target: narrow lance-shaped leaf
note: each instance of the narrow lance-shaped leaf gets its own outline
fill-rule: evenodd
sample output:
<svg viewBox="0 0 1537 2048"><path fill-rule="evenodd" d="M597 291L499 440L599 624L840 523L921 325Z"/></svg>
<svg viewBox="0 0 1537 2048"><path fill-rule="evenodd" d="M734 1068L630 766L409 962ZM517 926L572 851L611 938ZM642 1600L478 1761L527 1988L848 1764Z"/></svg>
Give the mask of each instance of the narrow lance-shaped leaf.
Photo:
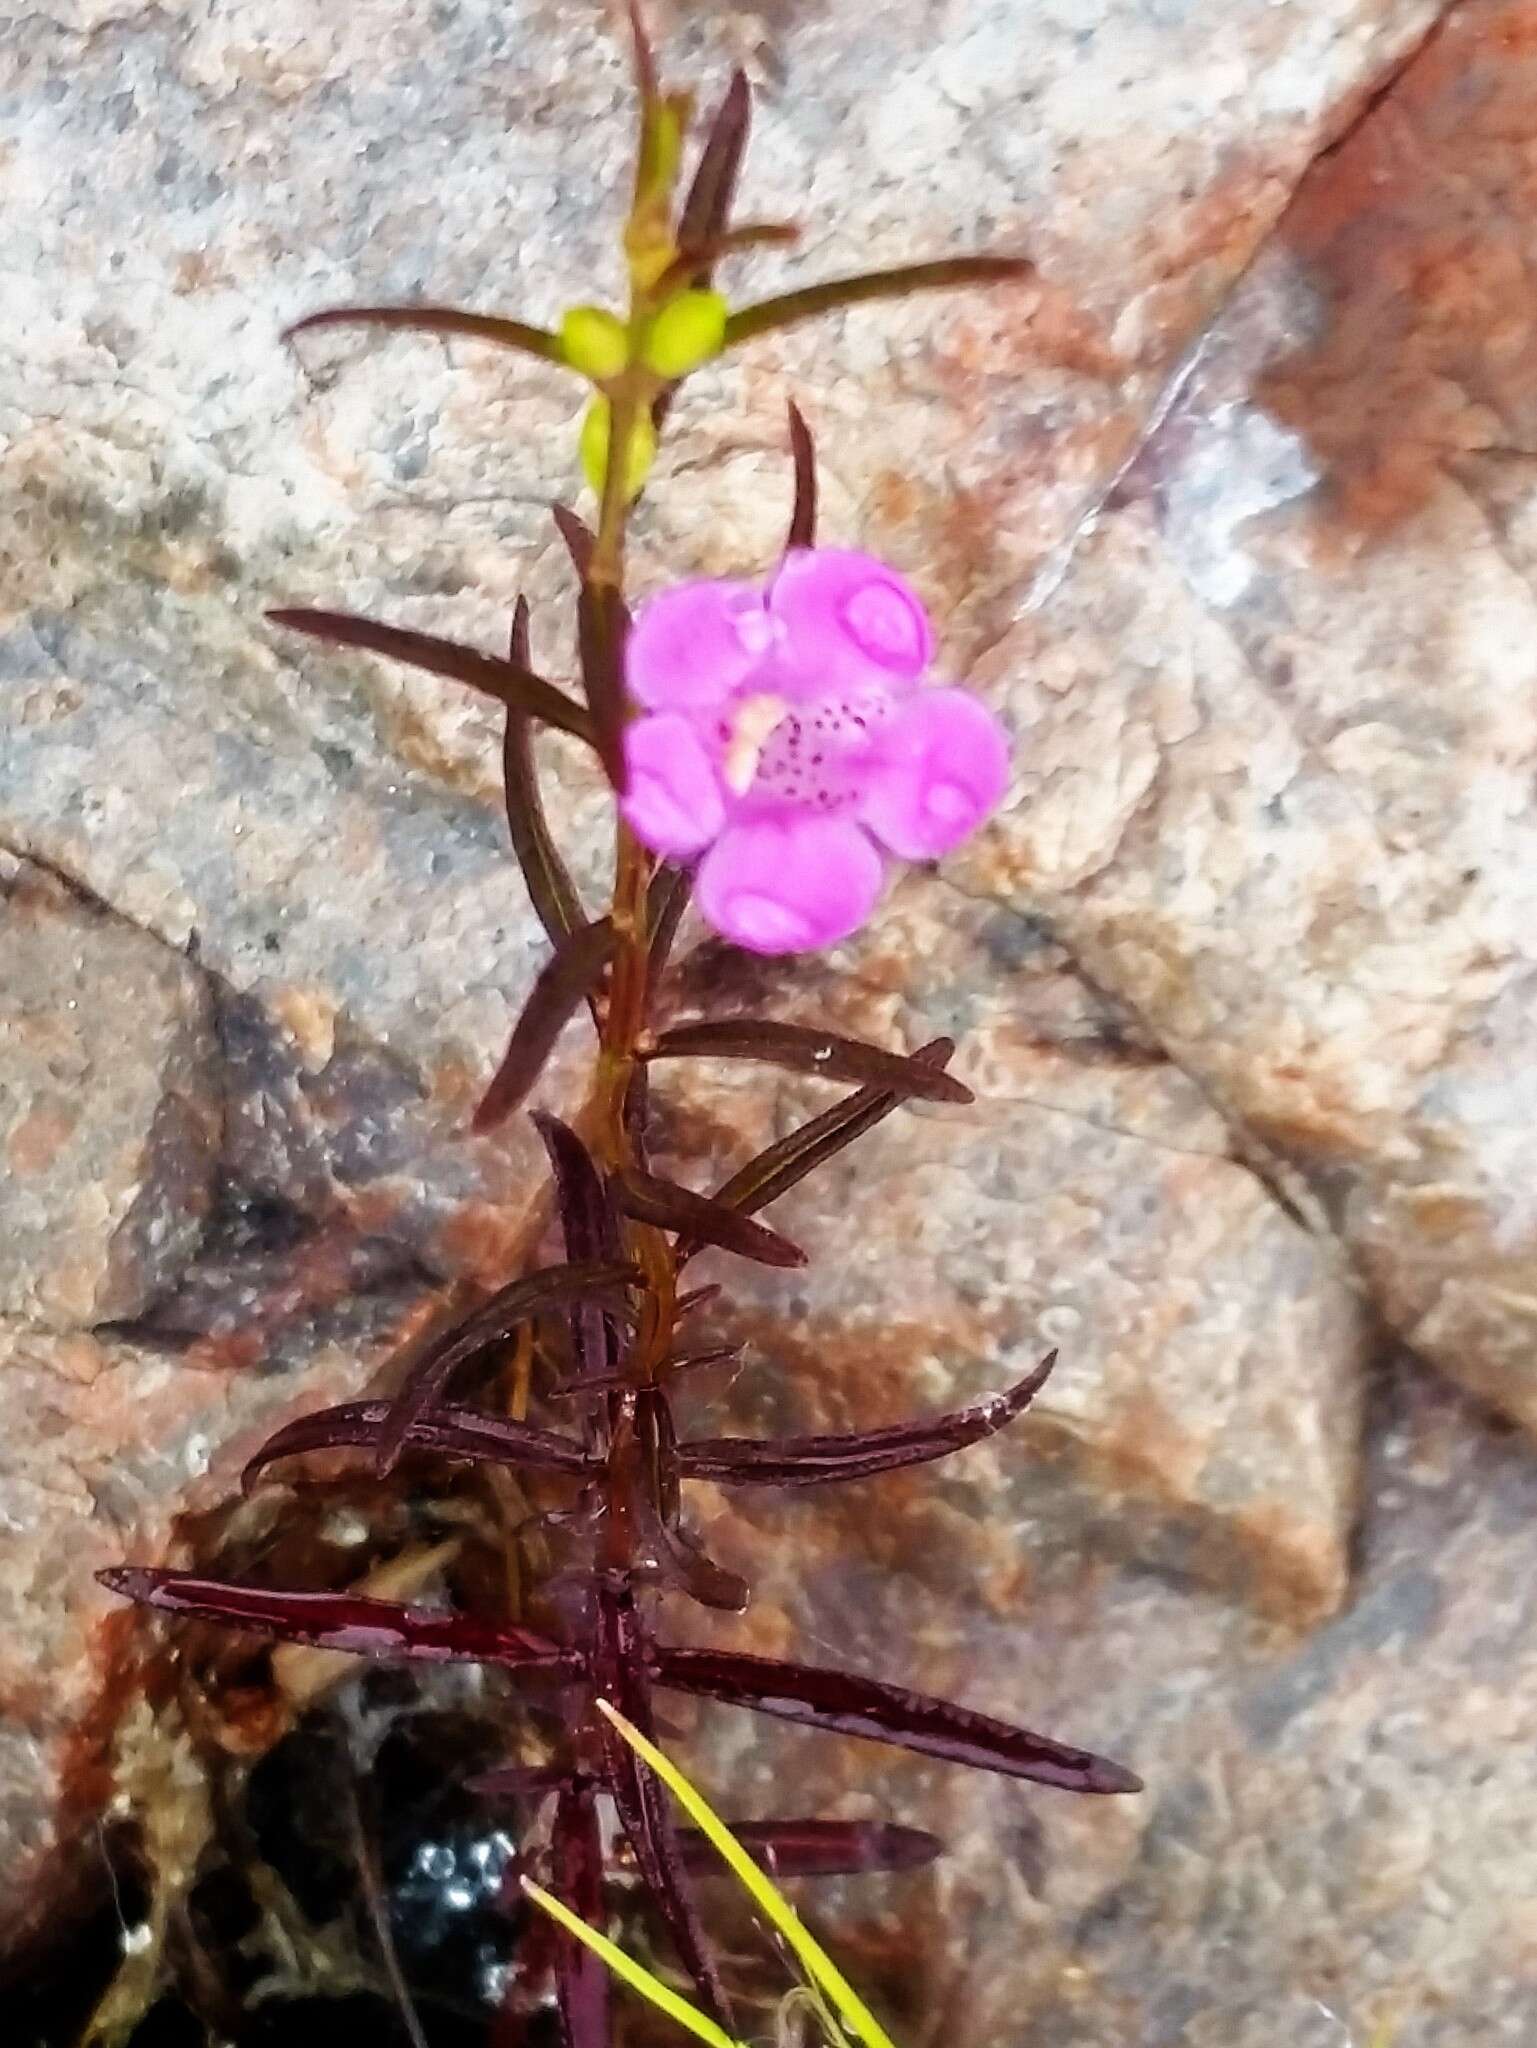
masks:
<svg viewBox="0 0 1537 2048"><path fill-rule="evenodd" d="M666 967L679 926L688 906L692 891L692 876L689 870L662 862L652 879L647 896L648 967L649 986L654 993Z"/></svg>
<svg viewBox="0 0 1537 2048"><path fill-rule="evenodd" d="M985 1401L926 1421L843 1435L814 1435L766 1441L726 1438L686 1441L678 1447L679 1468L685 1476L737 1484L771 1484L794 1487L847 1481L930 1462L987 1439L1023 1413L1048 1377L1058 1357L1054 1351L1012 1389Z"/></svg>
<svg viewBox="0 0 1537 2048"><path fill-rule="evenodd" d="M556 1895L585 1924L600 1928L604 1917L603 1852L592 1788L584 1783L563 1789L557 1798L552 1826L551 1849L552 1886ZM566 1933L556 1950L556 1995L567 2048L610 2048L609 1979L602 1960L587 1946Z"/></svg>
<svg viewBox="0 0 1537 2048"><path fill-rule="evenodd" d="M535 912L552 944L558 944L588 922L580 896L553 840L540 793L532 741L532 723L526 713L507 707L503 744L504 798L511 842ZM510 658L514 667L526 670L530 668L529 613L525 598L518 597L511 631Z"/></svg>
<svg viewBox="0 0 1537 2048"><path fill-rule="evenodd" d="M611 923L605 916L563 939L539 974L513 1030L505 1054L472 1119L472 1128L479 1134L496 1127L520 1105L537 1080L562 1030L580 1005L591 995L617 944Z"/></svg>
<svg viewBox="0 0 1537 2048"><path fill-rule="evenodd" d="M352 306L324 310L300 319L285 330L284 340L321 329L346 325L371 325L390 329L419 331L445 337L470 338L513 350L565 367L565 359L558 336L549 330L508 317L479 314L452 307L425 305L421 306Z"/></svg>
<svg viewBox="0 0 1537 2048"><path fill-rule="evenodd" d="M798 1268L807 1264L807 1254L783 1235L745 1217L740 1212L652 1174L633 1168L615 1177L614 1185L620 1205L635 1219L678 1233L692 1244L711 1244L756 1262L782 1268Z"/></svg>
<svg viewBox="0 0 1537 2048"><path fill-rule="evenodd" d="M740 1360L743 1350L742 1345L724 1345L701 1350L680 1352L665 1360L664 1369L667 1376L699 1367ZM547 1389L546 1398L553 1400L588 1396L596 1392L616 1390L631 1384L623 1373L615 1372L590 1379L569 1378L558 1382Z"/></svg>
<svg viewBox="0 0 1537 2048"><path fill-rule="evenodd" d="M886 1743L968 1766L1083 1793L1109 1794L1139 1791L1142 1782L1122 1767L1095 1754L939 1699L852 1674L737 1653L657 1647L653 1652L656 1681L665 1687L733 1704L805 1725Z"/></svg>
<svg viewBox="0 0 1537 2048"><path fill-rule="evenodd" d="M740 1614L749 1606L750 1590L745 1580L711 1560L692 1533L678 1526L669 1527L661 1521L649 1496L640 1495L636 1503L636 1523L644 1543L651 1550L659 1578L665 1584L712 1611Z"/></svg>
<svg viewBox="0 0 1537 2048"><path fill-rule="evenodd" d="M788 1191L901 1105L909 1096L886 1087L865 1087L791 1132L746 1163L715 1192L713 1200L750 1216ZM913 1054L913 1061L942 1069L953 1052L955 1043L948 1038L937 1038Z"/></svg>
<svg viewBox="0 0 1537 2048"><path fill-rule="evenodd" d="M596 539L590 528L574 510L559 501L551 506L552 516L573 563L579 579L585 582L596 546Z"/></svg>
<svg viewBox="0 0 1537 2048"><path fill-rule="evenodd" d="M387 1473L397 1461L414 1424L436 1403L454 1370L491 1344L501 1341L532 1316L585 1295L612 1300L640 1278L637 1268L612 1262L585 1262L544 1269L507 1285L457 1327L442 1334L416 1358L379 1435L378 1469Z"/></svg>
<svg viewBox="0 0 1537 2048"><path fill-rule="evenodd" d="M814 546L817 518L817 477L814 445L809 427L798 407L791 400L788 404L788 422L794 474L794 495L785 549L808 548Z"/></svg>
<svg viewBox="0 0 1537 2048"><path fill-rule="evenodd" d="M578 601L578 636L582 673L595 746L613 788L621 796L627 791L628 773L622 744L626 715L623 673L624 644L629 622L623 599L614 587L584 582Z"/></svg>
<svg viewBox="0 0 1537 2048"><path fill-rule="evenodd" d="M626 0L636 87L644 120L659 96L659 80L655 58L639 0Z"/></svg>
<svg viewBox="0 0 1537 2048"><path fill-rule="evenodd" d="M651 1060L680 1057L753 1060L832 1080L870 1084L912 1098L966 1105L974 1100L971 1091L935 1065L816 1028L773 1020L735 1019L693 1023L666 1030L645 1054Z"/></svg>
<svg viewBox="0 0 1537 2048"><path fill-rule="evenodd" d="M637 1390L633 1410L616 1433L614 1449L616 1477L623 1459L631 1464L627 1487L642 1544L650 1552L663 1577L702 1606L738 1614L748 1606L749 1588L744 1580L715 1563L682 1523L676 1439L667 1396L655 1386Z"/></svg>
<svg viewBox="0 0 1537 2048"><path fill-rule="evenodd" d="M709 268L697 255L726 231L751 127L751 87L744 71L735 70L717 111L712 118L679 219L678 242L684 255L695 254L698 266L692 274L694 283L708 284Z"/></svg>
<svg viewBox="0 0 1537 2048"><path fill-rule="evenodd" d="M689 286L694 279L710 277L719 262L731 256L757 248L789 246L799 240L802 231L797 223L786 221L748 222L695 243L680 245L680 254L657 281L656 291L658 298Z"/></svg>
<svg viewBox="0 0 1537 2048"><path fill-rule="evenodd" d="M126 1566L99 1572L98 1579L108 1589L163 1612L219 1624L258 1635L371 1658L484 1663L518 1669L573 1673L580 1668L580 1655L524 1628L491 1624L475 1616L409 1607L356 1594L273 1591L172 1571Z"/></svg>
<svg viewBox="0 0 1537 2048"><path fill-rule="evenodd" d="M679 1296L676 1306L676 1320L680 1321L686 1316L692 1314L716 1301L724 1291L719 1283L710 1283Z"/></svg>
<svg viewBox="0 0 1537 2048"><path fill-rule="evenodd" d="M1035 266L1026 259L1001 256L978 255L928 261L821 282L737 309L727 319L725 345L729 347L772 331L777 331L843 307L868 301L901 297L924 290L947 289L1021 278L1033 274Z"/></svg>
<svg viewBox="0 0 1537 2048"><path fill-rule="evenodd" d="M552 1431L458 1406L439 1406L409 1425L403 1447L434 1452L452 1458L590 1476L595 1468L589 1453L580 1445ZM306 1454L352 1448L377 1450L395 1405L387 1400L336 1405L296 1420L274 1434L248 1462L242 1474L242 1489L248 1491L275 1461Z"/></svg>
<svg viewBox="0 0 1537 2048"><path fill-rule="evenodd" d="M634 1158L644 1167L648 1154L650 1111L650 1072L642 1063L636 1063L631 1070L627 1084L623 1112L624 1125Z"/></svg>
<svg viewBox="0 0 1537 2048"><path fill-rule="evenodd" d="M309 608L276 608L265 614L273 624L336 645L377 653L474 689L507 707L593 744L592 725L585 711L551 683L509 661L424 632L394 627L353 614Z"/></svg>
<svg viewBox="0 0 1537 2048"><path fill-rule="evenodd" d="M734 71L726 92L709 125L705 141L680 215L677 238L680 254L674 268L680 282L708 289L713 275L713 261L702 252L726 231L751 127L751 88L744 71ZM662 392L653 404L653 420L660 433L676 390L675 384ZM685 260L690 266L685 274L681 268Z"/></svg>
<svg viewBox="0 0 1537 2048"><path fill-rule="evenodd" d="M642 1876L667 1925L682 1962L697 1985L711 2018L729 2027L729 2007L720 1977L697 1917L666 1797L656 1778L607 1718L598 1719L607 1786ZM607 1583L598 1588L599 1651L595 1671L597 1684L644 1733L652 1726L645 1642L632 1594Z"/></svg>
<svg viewBox="0 0 1537 2048"><path fill-rule="evenodd" d="M621 1233L610 1190L579 1136L559 1118L537 1111L533 1119L551 1163L567 1258L615 1260L621 1248ZM576 1379L606 1378L614 1372L618 1356L617 1329L598 1303L580 1302L573 1306L570 1317Z"/></svg>

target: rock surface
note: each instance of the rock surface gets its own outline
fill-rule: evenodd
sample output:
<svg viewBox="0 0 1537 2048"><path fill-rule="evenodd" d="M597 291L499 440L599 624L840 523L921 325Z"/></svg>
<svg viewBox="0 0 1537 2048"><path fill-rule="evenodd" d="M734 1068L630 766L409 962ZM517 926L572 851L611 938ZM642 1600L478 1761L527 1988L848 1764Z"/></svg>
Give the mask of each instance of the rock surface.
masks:
<svg viewBox="0 0 1537 2048"><path fill-rule="evenodd" d="M1415 1348L1529 1427L1537 1427L1537 1210L1533 1206L1532 924L1537 754L1532 557L1508 536L1530 525L1532 263L1532 93L1537 84L1537 10L1491 3L1458 9L1382 106L1307 176L1277 236L1211 332L1198 365L1054 596L992 649L981 668L1004 692L1022 733L1023 801L963 870L963 886L1045 914L1077 958L1202 1087L1246 1144L1349 1249L1381 1313Z"/></svg>
<svg viewBox="0 0 1537 2048"><path fill-rule="evenodd" d="M803 1276L700 1260L730 1286L720 1334L750 1344L746 1370L700 1402L747 1433L846 1431L966 1403L1021 1377L1053 1346L1061 1362L1025 1423L954 1463L891 1480L946 1528L971 1529L1003 1576L993 1598L1006 1611L1010 1576L1038 1544L1091 1547L1227 1586L1271 1613L1305 1621L1331 1611L1343 1596L1355 1495L1368 1320L1345 1272L1228 1150L1224 1126L1186 1077L1145 1045L1028 919L956 896L927 875L900 886L848 974L804 968L752 992L754 1009L812 1018L882 1043L919 1044L943 1031L960 1040L953 1068L978 1094L975 1110L911 1108L892 1117L775 1206L775 1225L814 1254ZM662 1129L679 1148L663 1169L699 1178L690 1150L704 1134L733 1133L730 1163L822 1105L825 1087L782 1085L766 1105L760 1076L718 1064L692 1080L676 1127L666 1115L671 1073L657 1077ZM720 956L711 948L691 972L706 1005L721 999ZM916 1546L947 1586L957 1569L953 1542Z"/></svg>
<svg viewBox="0 0 1537 2048"><path fill-rule="evenodd" d="M80 902L40 868L0 852L0 1163L0 1313L55 1327L83 1327L137 1315L180 1276L202 1234L222 1134L211 1007L200 975L164 945L108 911Z"/></svg>
<svg viewBox="0 0 1537 2048"><path fill-rule="evenodd" d="M768 561L784 525L784 396L802 401L823 445L824 527L900 560L935 603L946 661L1006 709L1021 737L1014 805L967 859L901 882L880 925L837 960L764 975L702 947L686 958L680 1004L765 1003L907 1044L954 1032L978 1109L898 1117L778 1218L822 1256L803 1284L740 1290L750 1366L709 1407L745 1427L867 1424L977 1396L1060 1344L1064 1364L1031 1423L949 1467L823 1501L701 1497L712 1544L761 1584L744 1640L863 1664L1125 1753L1153 1786L1140 1803L1035 1800L835 1743L797 1745L715 1716L697 1753L714 1780L767 1799L770 1780L942 1827L955 1853L876 1909L851 1888L835 1902L838 1935L905 2010L904 2040L1031 2043L1370 2048L1461 2048L1522 2034L1535 1892L1527 1853L1529 1452L1406 1367L1364 1404L1374 1318L1526 1426L1537 1426L1529 1097L1533 519L1528 338L1537 16L1532 0L1468 0L1420 50L1433 0L1123 0L1023 11L1003 0L854 11L661 9L672 66L713 78L742 60L763 88L745 212L803 217L802 276L981 243L1029 249L1032 283L806 329L698 379L636 526L640 581ZM532 593L540 659L568 657L567 576L544 506L569 493L576 392L513 358L354 335L283 350L282 322L335 299L433 296L543 316L608 288L625 66L597 10L562 0L294 8L112 10L54 0L1 44L0 843L65 875L201 1032L220 1139L129 1299L92 1285L6 1296L1 1514L0 1925L77 1834L110 1649L91 1568L166 1545L177 1509L217 1495L245 1438L292 1408L366 1383L377 1332L343 1343L324 1318L359 1285L397 1310L436 1277L495 1270L523 1230L538 1177L529 1141L466 1145L457 1132L543 954L504 849L490 720L431 682L277 642L262 605L320 600L498 644L516 591ZM702 1182L805 1111L816 1090L706 1070L659 1093L662 1139ZM590 889L606 870L601 803L578 763L551 749L557 823ZM148 1130L170 1073L160 1024L140 1057L97 1067ZM148 1310L129 1339L40 1331ZM93 1027L123 1010L92 963Z"/></svg>
<svg viewBox="0 0 1537 2048"><path fill-rule="evenodd" d="M899 2039L920 2044L1028 2042L1031 2048L1474 2048L1524 2038L1530 2026L1536 1803L1527 1758L1534 1734L1537 1643L1530 1564L1537 1469L1523 1440L1401 1360L1381 1384L1351 1606L1304 1641L1288 1644L1214 1599L1049 1546L1032 1548L1001 1612L985 1578L966 1586L965 1524L944 1527L962 1553L946 1598L936 1598L926 1561L938 1547L933 1510L883 1483L768 1505L750 1521L711 1529L717 1554L754 1565L761 1597L739 1628L744 1648L812 1643L819 1657L943 1687L975 1704L1096 1744L1142 1768L1150 1788L1139 1800L1091 1802L999 1783L716 1709L701 1720L688 1756L748 1817L812 1799L850 1817L879 1813L941 1830L952 1852L920 1877L854 1884L821 1905L849 1963L885 1992ZM880 1557L847 1569L874 1524L921 1579Z"/></svg>
<svg viewBox="0 0 1537 2048"><path fill-rule="evenodd" d="M101 1757L120 1699L114 1676L130 1634L122 1606L95 1583L93 1574L108 1565L167 1554L175 1516L224 1501L237 1483L241 1461L271 1429L317 1399L344 1399L356 1392L380 1356L381 1333L376 1318L385 1296L341 1332L308 1343L300 1371L222 1372L163 1348L85 1332L46 1332L15 1322L0 1322L0 1377L6 1424L0 1436L0 1837L6 1845L7 1873L0 1895L0 1932L6 1954L48 1925L53 1890L69 1873L59 1844L95 1840L90 1824L112 1787Z"/></svg>

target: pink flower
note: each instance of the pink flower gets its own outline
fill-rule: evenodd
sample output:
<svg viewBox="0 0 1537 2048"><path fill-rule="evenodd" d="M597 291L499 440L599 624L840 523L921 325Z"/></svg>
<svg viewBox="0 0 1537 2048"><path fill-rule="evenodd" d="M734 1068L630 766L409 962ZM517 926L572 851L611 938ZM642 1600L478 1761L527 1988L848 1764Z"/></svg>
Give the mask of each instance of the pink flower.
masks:
<svg viewBox="0 0 1537 2048"><path fill-rule="evenodd" d="M630 788L621 808L635 834L650 850L676 860L699 859L694 898L718 933L753 952L777 954L827 947L865 923L882 889L886 852L910 860L934 859L966 838L1000 803L1008 778L1007 742L998 721L967 692L925 683L934 638L921 602L906 581L868 555L834 548L791 550L765 589L745 582L693 580L661 594L642 608L628 640L626 684L642 712L625 733Z"/></svg>

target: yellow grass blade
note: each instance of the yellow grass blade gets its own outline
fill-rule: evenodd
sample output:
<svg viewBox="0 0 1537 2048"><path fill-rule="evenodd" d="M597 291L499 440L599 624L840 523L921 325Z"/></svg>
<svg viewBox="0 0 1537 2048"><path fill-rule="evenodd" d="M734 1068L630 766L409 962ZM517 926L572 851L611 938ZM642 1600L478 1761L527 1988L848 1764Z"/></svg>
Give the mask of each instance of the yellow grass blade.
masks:
<svg viewBox="0 0 1537 2048"><path fill-rule="evenodd" d="M522 1891L573 1936L598 1955L612 1972L682 2026L714 2048L744 2048L711 2019L570 1910L561 1901L526 1877L521 1880Z"/></svg>
<svg viewBox="0 0 1537 2048"><path fill-rule="evenodd" d="M607 1700L599 1699L596 1704L629 1744L658 1775L746 1889L764 1915L786 1940L812 1982L823 1990L852 2031L872 2048L896 2048L893 2042L835 1964L806 1929L794 1909L683 1774Z"/></svg>

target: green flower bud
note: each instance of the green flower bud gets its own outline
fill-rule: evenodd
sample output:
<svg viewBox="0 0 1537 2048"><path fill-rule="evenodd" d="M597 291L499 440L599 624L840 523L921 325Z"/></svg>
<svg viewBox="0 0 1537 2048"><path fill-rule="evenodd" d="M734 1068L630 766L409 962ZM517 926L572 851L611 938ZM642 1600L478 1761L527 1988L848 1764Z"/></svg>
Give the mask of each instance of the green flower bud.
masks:
<svg viewBox="0 0 1537 2048"><path fill-rule="evenodd" d="M675 295L657 314L644 340L643 359L647 367L669 380L678 378L720 352L724 342L728 310L724 298L714 291L688 290Z"/></svg>
<svg viewBox="0 0 1537 2048"><path fill-rule="evenodd" d="M614 314L597 306L579 305L567 309L562 316L559 339L566 361L574 368L595 381L605 380L618 374L628 361L628 339L624 325Z"/></svg>
<svg viewBox="0 0 1537 2048"><path fill-rule="evenodd" d="M611 406L605 397L597 397L589 406L584 417L580 439L580 453L584 475L596 494L602 496L607 466L611 428ZM649 472L656 453L657 435L649 411L642 411L634 421L629 440L625 494L628 500L637 496Z"/></svg>

